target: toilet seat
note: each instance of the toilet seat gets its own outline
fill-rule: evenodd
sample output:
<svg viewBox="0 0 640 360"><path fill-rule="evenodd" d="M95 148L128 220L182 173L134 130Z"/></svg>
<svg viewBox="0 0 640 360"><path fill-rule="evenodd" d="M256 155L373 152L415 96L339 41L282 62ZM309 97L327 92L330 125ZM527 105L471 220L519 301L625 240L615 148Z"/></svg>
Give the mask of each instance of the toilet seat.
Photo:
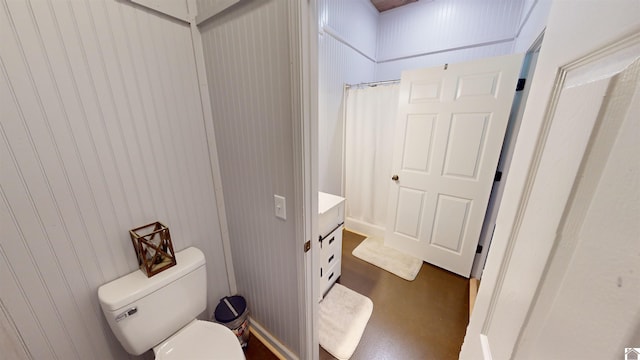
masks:
<svg viewBox="0 0 640 360"><path fill-rule="evenodd" d="M207 321L194 320L162 343L154 347L155 359L160 360L209 359L230 359L244 360L245 358L242 348L237 338L231 330L220 324Z"/></svg>

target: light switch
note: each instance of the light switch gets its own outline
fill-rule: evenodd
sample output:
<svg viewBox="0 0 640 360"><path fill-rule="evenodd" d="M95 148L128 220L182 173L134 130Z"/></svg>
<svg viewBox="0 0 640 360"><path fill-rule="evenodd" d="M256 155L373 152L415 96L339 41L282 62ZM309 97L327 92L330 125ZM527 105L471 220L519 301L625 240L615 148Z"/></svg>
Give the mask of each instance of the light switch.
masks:
<svg viewBox="0 0 640 360"><path fill-rule="evenodd" d="M286 220L286 200L283 196L277 195L274 194L274 208L276 217Z"/></svg>

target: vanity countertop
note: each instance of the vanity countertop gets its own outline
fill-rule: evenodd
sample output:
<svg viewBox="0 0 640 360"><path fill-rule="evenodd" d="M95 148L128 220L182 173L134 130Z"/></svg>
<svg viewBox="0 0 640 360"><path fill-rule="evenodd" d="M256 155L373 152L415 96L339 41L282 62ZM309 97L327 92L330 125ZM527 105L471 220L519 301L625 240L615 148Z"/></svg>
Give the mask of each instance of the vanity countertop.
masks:
<svg viewBox="0 0 640 360"><path fill-rule="evenodd" d="M320 215L325 213L341 203L341 202L345 201L345 198L335 195L327 193L322 192L318 192L318 211Z"/></svg>

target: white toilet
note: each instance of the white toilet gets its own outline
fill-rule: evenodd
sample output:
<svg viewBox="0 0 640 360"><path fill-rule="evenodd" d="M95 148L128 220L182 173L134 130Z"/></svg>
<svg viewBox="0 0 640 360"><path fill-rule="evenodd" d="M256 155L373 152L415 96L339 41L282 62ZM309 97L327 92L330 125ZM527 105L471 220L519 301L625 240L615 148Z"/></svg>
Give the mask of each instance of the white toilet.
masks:
<svg viewBox="0 0 640 360"><path fill-rule="evenodd" d="M231 330L220 324L195 319L206 309L206 275L204 254L197 248L192 247L176 253L176 265L149 278L140 269L102 286L98 289L98 295L103 312L113 332L126 351L133 355L139 355L153 348L156 359L245 359L243 351L238 340Z"/></svg>

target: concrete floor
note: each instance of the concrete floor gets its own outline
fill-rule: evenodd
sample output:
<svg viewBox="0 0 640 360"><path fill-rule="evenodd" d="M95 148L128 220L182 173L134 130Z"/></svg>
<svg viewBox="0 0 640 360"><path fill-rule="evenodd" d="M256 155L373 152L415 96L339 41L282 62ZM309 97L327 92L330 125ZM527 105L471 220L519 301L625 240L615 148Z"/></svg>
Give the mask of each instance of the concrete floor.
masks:
<svg viewBox="0 0 640 360"><path fill-rule="evenodd" d="M245 350L245 356L247 360L279 360L259 339L254 337L252 333L249 339L247 348Z"/></svg>
<svg viewBox="0 0 640 360"><path fill-rule="evenodd" d="M469 286L467 279L432 265L424 263L418 275L414 281L409 282L353 256L352 251L365 238L345 230L343 237L342 274L338 282L347 287L370 298L374 305L373 313L361 340L351 360L392 359L434 359L438 360L457 359L468 322L468 308ZM331 355L320 348L320 360L334 359Z"/></svg>
<svg viewBox="0 0 640 360"><path fill-rule="evenodd" d="M373 312L359 345L351 358L353 360L397 359L408 360L422 360L429 359L440 360L457 359L468 322L469 280L429 264L424 263L418 275L414 281L409 282L357 258L352 255L353 249L365 238L345 230L343 237L342 274L338 282L347 287L370 298L374 305ZM276 358L257 338L251 338L246 354L247 360ZM331 360L336 359L320 347L320 360Z"/></svg>

